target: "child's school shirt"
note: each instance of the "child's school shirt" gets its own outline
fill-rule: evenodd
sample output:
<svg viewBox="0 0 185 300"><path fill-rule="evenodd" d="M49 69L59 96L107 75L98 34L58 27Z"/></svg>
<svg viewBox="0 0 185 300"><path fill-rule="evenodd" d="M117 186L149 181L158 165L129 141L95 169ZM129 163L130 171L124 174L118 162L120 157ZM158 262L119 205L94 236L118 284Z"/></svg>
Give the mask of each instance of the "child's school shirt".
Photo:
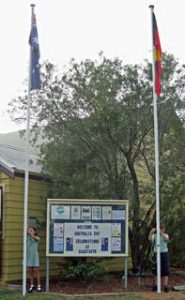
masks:
<svg viewBox="0 0 185 300"><path fill-rule="evenodd" d="M40 239L37 235L34 240L29 234L27 237L27 266L30 267L39 267L39 258L38 247Z"/></svg>
<svg viewBox="0 0 185 300"><path fill-rule="evenodd" d="M167 253L168 251L168 246L167 244L169 240L169 238L168 234L165 233L165 239L164 237L160 235L160 253ZM157 246L156 248L157 239L157 235L156 233L152 235L152 241L154 245L154 252L157 252Z"/></svg>

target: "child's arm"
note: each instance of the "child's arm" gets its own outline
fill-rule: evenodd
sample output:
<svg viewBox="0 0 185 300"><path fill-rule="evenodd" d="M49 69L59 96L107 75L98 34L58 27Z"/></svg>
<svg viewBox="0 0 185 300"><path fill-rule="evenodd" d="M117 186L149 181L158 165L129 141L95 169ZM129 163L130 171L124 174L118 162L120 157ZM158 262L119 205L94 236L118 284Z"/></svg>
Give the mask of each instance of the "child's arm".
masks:
<svg viewBox="0 0 185 300"><path fill-rule="evenodd" d="M167 243L169 241L169 237L168 234L167 234L162 231L160 231L160 234Z"/></svg>
<svg viewBox="0 0 185 300"><path fill-rule="evenodd" d="M35 233L35 232L31 227L28 231L28 233L31 237L33 239L37 241L41 240L40 239Z"/></svg>
<svg viewBox="0 0 185 300"><path fill-rule="evenodd" d="M148 238L149 241L152 241L153 239L153 234L155 233L156 229L157 228L152 228L149 233Z"/></svg>

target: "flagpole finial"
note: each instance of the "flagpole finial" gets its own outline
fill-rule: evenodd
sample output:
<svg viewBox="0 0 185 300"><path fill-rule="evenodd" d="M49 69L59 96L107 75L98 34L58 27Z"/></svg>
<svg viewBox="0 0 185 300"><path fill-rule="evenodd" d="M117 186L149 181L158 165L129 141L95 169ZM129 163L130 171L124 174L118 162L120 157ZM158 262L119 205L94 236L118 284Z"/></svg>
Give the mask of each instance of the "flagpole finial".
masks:
<svg viewBox="0 0 185 300"><path fill-rule="evenodd" d="M154 9L154 5L149 5L149 8Z"/></svg>

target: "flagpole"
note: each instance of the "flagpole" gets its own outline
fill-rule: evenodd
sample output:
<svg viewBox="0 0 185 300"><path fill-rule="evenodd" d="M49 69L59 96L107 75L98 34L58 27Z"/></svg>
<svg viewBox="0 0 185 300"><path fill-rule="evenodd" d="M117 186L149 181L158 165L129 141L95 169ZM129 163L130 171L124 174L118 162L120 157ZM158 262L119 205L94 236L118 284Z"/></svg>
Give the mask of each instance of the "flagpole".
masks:
<svg viewBox="0 0 185 300"><path fill-rule="evenodd" d="M152 41L152 67L153 87L153 97L154 117L154 130L155 150L155 175L156 195L156 219L157 239L157 246L156 244L157 252L157 292L161 294L161 266L160 247L160 203L159 198L160 200L159 183L159 145L158 141L159 141L158 126L158 122L157 101L157 95L155 89L155 64L154 49L154 45ZM151 25L152 31L152 40L153 38L153 21L152 23L153 17L153 11L154 7L155 6L151 5L149 7L151 11L151 21L152 27Z"/></svg>
<svg viewBox="0 0 185 300"><path fill-rule="evenodd" d="M23 278L22 295L25 296L26 294L27 266L27 236L28 216L28 199L29 179L29 162L30 142L30 111L31 91L31 76L32 68L31 70L32 52L31 47L30 47L29 68L28 90L27 109L26 133L25 152L25 171L24 192L24 219L23 240ZM32 22L34 11L35 4L31 4L31 25L32 27Z"/></svg>

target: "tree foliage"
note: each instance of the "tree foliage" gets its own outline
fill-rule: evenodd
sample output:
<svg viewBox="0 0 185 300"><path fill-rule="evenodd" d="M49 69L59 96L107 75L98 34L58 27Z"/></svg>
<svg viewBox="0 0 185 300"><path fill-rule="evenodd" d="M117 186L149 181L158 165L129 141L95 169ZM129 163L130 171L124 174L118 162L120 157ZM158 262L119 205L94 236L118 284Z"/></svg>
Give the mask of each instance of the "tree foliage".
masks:
<svg viewBox="0 0 185 300"><path fill-rule="evenodd" d="M52 188L50 192L54 197L113 199L129 199L130 215L130 223L129 234L133 264L134 268L143 268L149 249L147 241L147 235L149 228L155 221L155 171L154 148L153 105L151 70L151 64L147 61L142 65L124 65L120 59L107 59L101 53L97 61L85 60L78 64L72 59L67 68L60 74L52 64L47 61L42 67L42 76L43 88L32 95L31 110L31 118L32 130L38 135L42 134L43 142L41 146L41 159L44 173L52 179ZM163 61L162 93L158 103L159 126L161 219L170 225L171 234L178 225L181 210L184 205L184 190L185 158L183 154L183 149L185 144L184 127L184 107L185 67L180 65L173 56L164 54ZM13 100L10 109L14 120L24 121L27 99L27 95ZM174 236L172 245L175 249L176 241Z"/></svg>

